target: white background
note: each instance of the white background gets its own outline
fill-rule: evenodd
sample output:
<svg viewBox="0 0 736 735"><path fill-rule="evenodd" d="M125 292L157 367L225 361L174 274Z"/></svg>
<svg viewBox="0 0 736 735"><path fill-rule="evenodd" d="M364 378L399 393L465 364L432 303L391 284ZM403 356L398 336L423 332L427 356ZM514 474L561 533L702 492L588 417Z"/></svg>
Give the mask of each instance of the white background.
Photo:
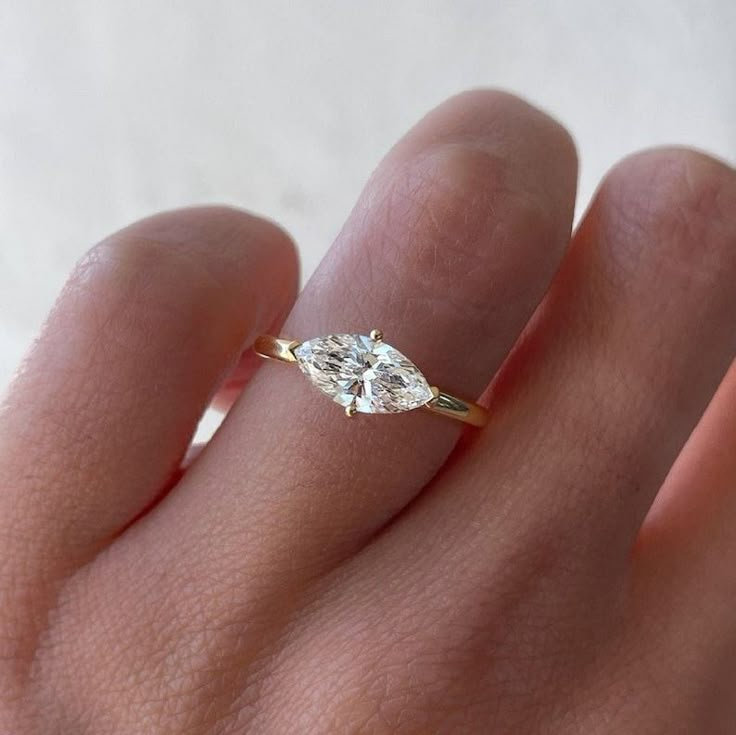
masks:
<svg viewBox="0 0 736 735"><path fill-rule="evenodd" d="M501 86L526 96L563 119L578 141L582 162L580 205L584 204L602 173L618 158L641 147L668 142L694 144L736 161L736 0L540 1L321 2L174 0L0 0L0 389L6 383L77 257L104 234L155 210L200 202L228 202L264 213L282 222L301 245L305 277L310 273L342 223L363 182L388 146L426 110L454 92L473 86Z"/></svg>

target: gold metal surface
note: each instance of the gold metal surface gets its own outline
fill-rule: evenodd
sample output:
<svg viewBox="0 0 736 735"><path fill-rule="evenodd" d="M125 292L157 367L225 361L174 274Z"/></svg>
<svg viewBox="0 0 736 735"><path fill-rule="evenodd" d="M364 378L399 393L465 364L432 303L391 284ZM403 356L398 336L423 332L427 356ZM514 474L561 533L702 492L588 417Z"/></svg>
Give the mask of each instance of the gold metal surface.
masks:
<svg viewBox="0 0 736 735"><path fill-rule="evenodd" d="M268 335L260 335L255 341L254 346L254 350L259 356L270 359L278 360L283 362L292 363L296 363L296 358L293 352L300 344L300 341L278 338Z"/></svg>
<svg viewBox="0 0 736 735"><path fill-rule="evenodd" d="M458 420L476 427L482 427L486 425L488 418L488 413L486 409L479 405L473 402L467 401L443 392L435 386L432 386L432 390L435 395L435 397L425 404L424 408L435 413Z"/></svg>

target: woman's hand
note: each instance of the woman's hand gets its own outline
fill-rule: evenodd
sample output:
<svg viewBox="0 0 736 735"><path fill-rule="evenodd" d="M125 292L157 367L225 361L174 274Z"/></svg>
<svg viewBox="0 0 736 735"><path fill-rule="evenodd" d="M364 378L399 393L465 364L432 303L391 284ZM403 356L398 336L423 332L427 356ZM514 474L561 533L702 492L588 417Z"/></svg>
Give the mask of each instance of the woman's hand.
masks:
<svg viewBox="0 0 736 735"><path fill-rule="evenodd" d="M503 93L474 92L456 97L431 113L396 146L380 166L326 259L289 314L297 287L297 260L288 237L272 224L240 212L213 207L162 214L128 227L92 249L75 271L7 397L0 422L0 732L21 735L308 733L669 733L734 733L736 709L736 374L723 380L736 353L736 173L699 152L661 149L631 157L610 172L570 243L576 176L575 150L565 130L537 110ZM249 345L264 330L304 338L337 332L365 333L376 326L443 388L470 397L486 392L491 422L479 432L423 412L349 419L297 374L274 363L255 372ZM220 431L185 471L180 468L194 429L219 384L219 405L235 403Z"/></svg>

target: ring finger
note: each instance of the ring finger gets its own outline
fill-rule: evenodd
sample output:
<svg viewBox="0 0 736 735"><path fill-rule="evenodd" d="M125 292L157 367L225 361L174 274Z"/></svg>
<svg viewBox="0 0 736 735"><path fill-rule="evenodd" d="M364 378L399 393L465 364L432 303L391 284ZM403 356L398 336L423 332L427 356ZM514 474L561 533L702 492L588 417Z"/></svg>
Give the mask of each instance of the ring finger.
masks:
<svg viewBox="0 0 736 735"><path fill-rule="evenodd" d="M284 332L301 339L343 331L364 333L377 326L385 332L387 341L415 360L431 381L453 392L473 398L482 392L545 292L569 240L576 179L575 153L567 132L541 112L506 94L479 92L459 96L434 111L395 147L376 172L328 257L298 301ZM387 417L359 417L348 424L338 408L289 370L274 364L257 376L222 431L154 522L185 524L208 546L214 536L243 559L249 554L293 554L311 567L344 557L401 509L438 470L459 437L459 426L422 413ZM189 536L193 564L201 557ZM243 539L259 539L243 550ZM219 488L212 501L211 484Z"/></svg>

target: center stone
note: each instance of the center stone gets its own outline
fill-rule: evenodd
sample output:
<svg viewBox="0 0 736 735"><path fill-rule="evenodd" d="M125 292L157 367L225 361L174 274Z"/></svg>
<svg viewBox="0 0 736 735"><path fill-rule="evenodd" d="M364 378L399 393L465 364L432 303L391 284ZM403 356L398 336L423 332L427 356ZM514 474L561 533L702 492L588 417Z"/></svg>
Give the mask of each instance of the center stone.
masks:
<svg viewBox="0 0 736 735"><path fill-rule="evenodd" d="M382 341L361 335L338 334L311 339L300 344L293 351L300 368L313 384L342 406L354 405L356 410L363 413L391 413L407 411L420 407L433 398L433 394L427 381L415 365L399 351Z"/></svg>

